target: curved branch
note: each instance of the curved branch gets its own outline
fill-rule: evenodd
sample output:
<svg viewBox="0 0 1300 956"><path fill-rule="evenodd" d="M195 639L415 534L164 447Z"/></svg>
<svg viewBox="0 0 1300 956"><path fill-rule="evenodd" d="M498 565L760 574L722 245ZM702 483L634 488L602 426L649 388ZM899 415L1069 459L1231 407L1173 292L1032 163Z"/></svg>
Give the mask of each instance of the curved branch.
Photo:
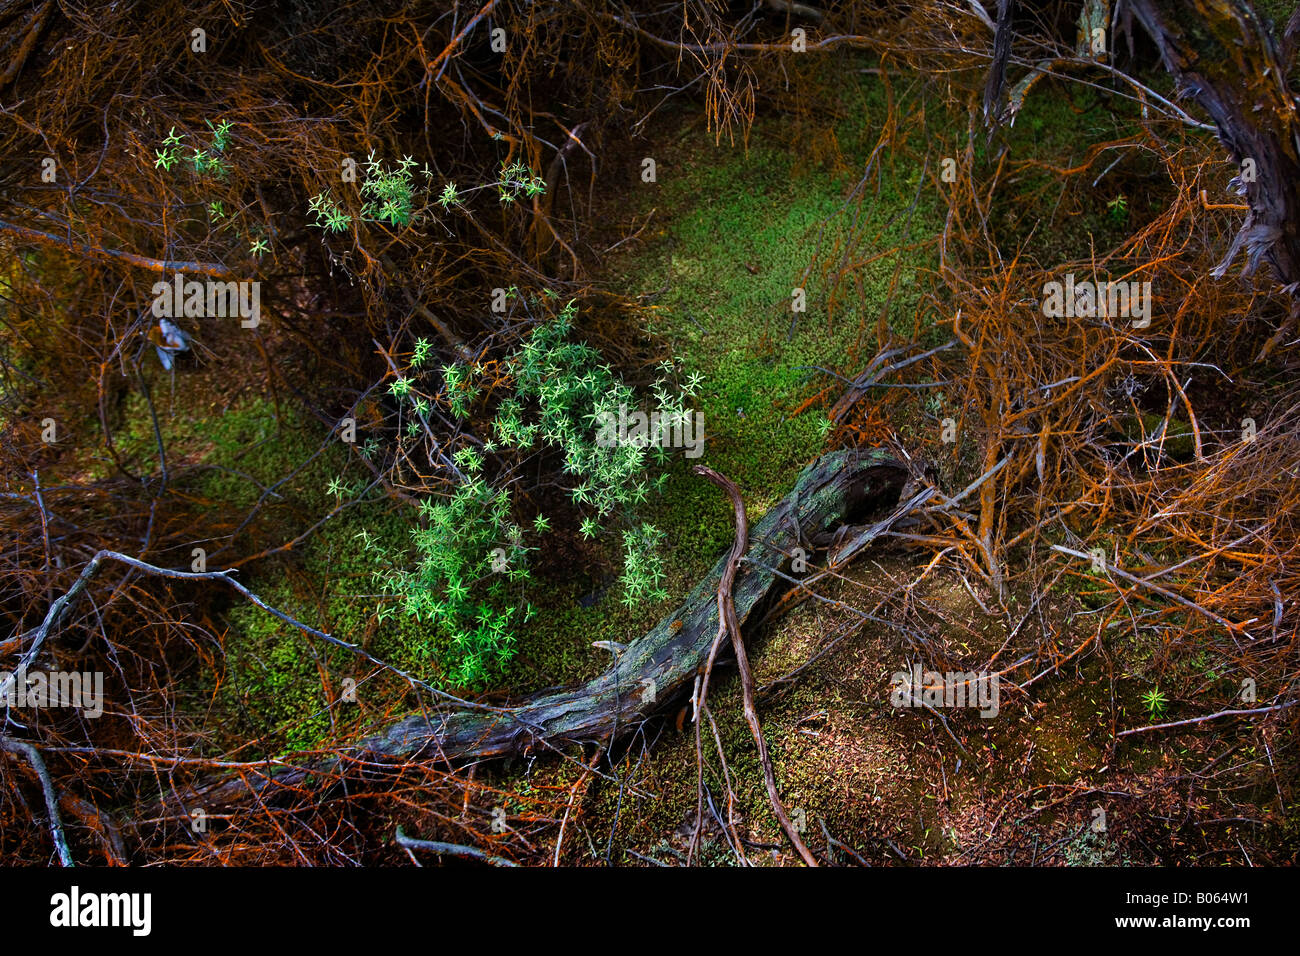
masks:
<svg viewBox="0 0 1300 956"><path fill-rule="evenodd" d="M748 531L745 504L735 483L718 472L706 466L697 465L691 470L719 487L728 495L733 506L736 526L735 540L717 589L717 601L720 620L718 638L714 643L715 652L724 631L730 633L742 684L744 715L755 741L763 770L766 789L774 812L783 830L806 864L811 867L818 866L816 859L806 845L786 813L778 792L772 765L754 703L754 682L735 609L732 593L737 569L747 545ZM699 700L703 702L707 687L702 683Z"/></svg>
<svg viewBox="0 0 1300 956"><path fill-rule="evenodd" d="M75 865L64 833L58 810L58 802L52 781L38 749L29 743L0 735L0 750L23 756L29 761L40 782L47 810L49 828L62 866L71 868Z"/></svg>
<svg viewBox="0 0 1300 956"><path fill-rule="evenodd" d="M418 714L402 719L308 767L277 766L255 781L239 778L210 779L196 784L192 793L208 807L236 800L249 791L300 782L315 770L338 769L348 760L388 761L428 754L446 761L509 756L566 743L603 742L634 731L649 717L688 695L704 668L720 624L717 591L729 559L724 556L674 611L617 655L613 667L585 684L544 691L508 708L463 704L444 714ZM754 529L754 539L728 590L737 626L762 609L780 588L783 570L790 568L793 550L801 545L801 529L814 533L852 522L881 502L893 505L906 478L906 466L883 451L848 449L830 453L806 467L791 493L771 508Z"/></svg>
<svg viewBox="0 0 1300 956"><path fill-rule="evenodd" d="M235 274L222 264L192 261L160 260L118 250L104 248L64 238L44 231L18 225L0 219L0 228L26 240L58 246L87 257L104 261L119 261L155 272L185 272L220 278L230 278Z"/></svg>

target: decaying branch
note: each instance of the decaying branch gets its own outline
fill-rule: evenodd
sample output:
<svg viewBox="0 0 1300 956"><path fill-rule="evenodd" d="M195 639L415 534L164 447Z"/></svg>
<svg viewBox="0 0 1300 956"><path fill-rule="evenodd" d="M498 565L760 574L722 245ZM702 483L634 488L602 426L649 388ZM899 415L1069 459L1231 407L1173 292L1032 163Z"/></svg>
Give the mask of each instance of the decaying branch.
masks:
<svg viewBox="0 0 1300 956"><path fill-rule="evenodd" d="M75 866L62 825L54 785L39 750L31 744L0 735L0 750L23 757L28 761L36 774L40 783L46 807L48 826L62 866L67 867Z"/></svg>
<svg viewBox="0 0 1300 956"><path fill-rule="evenodd" d="M720 626L718 591L728 561L723 557L674 612L616 656L612 668L583 685L547 691L509 707L452 710L441 714L418 714L402 720L342 751L330 764L331 768L345 758L374 762L422 755L456 761L508 756L569 743L606 742L630 734L650 716L687 695L704 668ZM791 552L800 544L800 531L817 534L851 523L875 506L893 506L907 473L901 463L882 451L850 449L827 454L806 468L790 494L771 509L755 527L752 541L731 590L737 630L780 589L779 571L789 570ZM300 782L311 770L278 768L262 776L249 771L243 778L199 784L184 799L210 808L252 789L259 790L274 782Z"/></svg>

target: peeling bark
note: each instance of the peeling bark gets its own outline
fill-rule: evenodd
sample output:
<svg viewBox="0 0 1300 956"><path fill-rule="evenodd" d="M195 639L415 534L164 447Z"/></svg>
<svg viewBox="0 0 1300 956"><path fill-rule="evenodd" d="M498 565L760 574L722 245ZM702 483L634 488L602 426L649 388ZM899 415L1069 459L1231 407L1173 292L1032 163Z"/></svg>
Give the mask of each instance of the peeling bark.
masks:
<svg viewBox="0 0 1300 956"><path fill-rule="evenodd" d="M1290 295L1300 292L1300 113L1287 81L1289 63L1263 20L1243 0L1127 0L1118 12L1126 26L1135 17L1155 41L1163 62L1181 88L1204 108L1218 128L1218 135L1239 168L1249 159L1253 168L1250 176L1238 175L1231 183L1249 204L1250 212L1222 262L1214 269L1214 276L1223 276L1244 246L1249 273L1264 259ZM1284 39L1288 51L1292 41Z"/></svg>

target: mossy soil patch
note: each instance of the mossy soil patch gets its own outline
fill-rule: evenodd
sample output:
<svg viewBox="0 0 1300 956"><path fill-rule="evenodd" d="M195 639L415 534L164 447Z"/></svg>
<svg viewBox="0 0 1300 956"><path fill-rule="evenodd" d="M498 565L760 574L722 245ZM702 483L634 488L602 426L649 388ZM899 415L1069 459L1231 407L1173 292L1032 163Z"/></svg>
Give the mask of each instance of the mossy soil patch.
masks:
<svg viewBox="0 0 1300 956"><path fill-rule="evenodd" d="M827 447L824 405L804 402L828 381L824 370L851 377L875 351L874 329L881 314L899 339L933 345L944 332L916 319L926 256L882 257L856 270L856 300L830 302L831 272L810 266L858 234L886 249L938 229L934 201L918 191L919 168L885 165L865 211L851 201L873 137L871 117L884 107L869 85L844 95L833 156L818 164L791 148L791 132L778 117L759 119L748 148L716 144L689 108L661 115L645 149L658 160L658 183L630 185L610 223L633 228L657 210L645 234L608 258L601 282L654 303L654 319L628 335L657 344L704 380L695 406L705 421L704 463L738 481L754 522L791 487L800 469ZM842 632L835 648L759 701L781 793L820 846L823 830L871 863L965 861L996 850L1008 792L1041 787L1041 810L1016 826L1041 828L1041 845L1006 851L1056 862L1115 862L1146 851L1087 836L1088 800L1051 804L1057 796L1107 788L1104 740L1117 708L1136 708L1137 690L1128 684L1111 696L1097 660L1085 660L1080 681L1039 684L1033 704L1010 694L999 720L983 721L976 714L935 715L889 707L889 677L913 659L901 633L809 603L749 639L760 686L796 669ZM608 665L593 640L631 641L672 608L731 542L734 527L726 500L679 456L669 467L667 488L644 515L667 533L667 601L627 608L619 602L618 541L611 535L584 543L560 514L553 545L536 566L538 616L520 631L517 657L495 691L514 695L590 677ZM254 740L238 756L311 748L401 712L405 698L393 679L373 677L348 655L313 641L253 608L230 604L223 667L197 677L192 691L223 742ZM413 514L381 500L360 500L322 525L292 554L260 566L248 583L271 603L426 679L438 680L427 633L400 618L375 621L376 563L364 544L368 537L395 551L408 546ZM610 770L618 781L593 784L576 813L564 857L571 862L679 862L693 828L696 802L694 735L687 715L675 713L650 723ZM200 420L161 425L177 458L221 466L204 480L213 499L243 500L280 480L329 441L325 428L254 399L241 399ZM771 815L734 675L722 671L710 699L737 800L736 813L753 862L795 863ZM951 623L939 629L954 666L979 666L1006 639L1009 623L986 612L953 571L939 568L915 589L916 599ZM317 521L343 499L327 490L332 479L356 480L340 447L331 446L275 490ZM862 608L921 573L913 561L881 547L830 595ZM579 770L567 761L548 768L520 763L483 770L506 791L576 783ZM144 460L153 429L138 398L128 398L122 447ZM735 862L721 831L705 822L705 862ZM918 435L925 422L924 397L909 398L902 431ZM721 769L711 757L705 777L716 800L725 792ZM340 706L341 679L359 680L358 704ZM1085 603L1066 593L1050 613L1062 620ZM806 312L792 309L795 289L802 289ZM1163 758L1155 752L1143 766L1156 773Z"/></svg>
<svg viewBox="0 0 1300 956"><path fill-rule="evenodd" d="M904 243L910 234L932 232L938 220L932 200L923 199L908 217L919 180L918 168L889 168L873 182L874 200L860 208L855 202L860 172L874 143L873 121L886 107L880 91L855 73L855 85L843 88L826 130L837 149L822 163L809 164L786 118L762 117L755 124L748 145L717 143L689 104L662 112L637 148L656 160L656 182L634 184L609 204L607 221L629 231L650 217L649 231L608 258L599 279L604 286L653 302L654 318L632 335L653 337L678 362L682 377L697 373L703 381L695 406L706 433L701 456L692 460L677 452L663 495L646 508L645 518L667 532L667 601L628 610L618 605L616 550L606 540L568 556L563 574L553 578L541 621L521 635L516 685L529 669L550 683L562 676L590 676L609 662L585 650L593 639L630 640L670 610L730 544L734 533L730 505L716 489L689 471L697 460L738 482L753 523L788 491L804 466L825 450L829 426L822 403L801 407L827 380L827 372L854 375L864 361L864 329L872 328L883 309L907 337L915 313L918 271L929 263L916 256L901 265L888 256L856 271L857 300L831 303L832 275L818 265L855 236L871 236L883 248ZM891 282L905 291L889 298Z"/></svg>

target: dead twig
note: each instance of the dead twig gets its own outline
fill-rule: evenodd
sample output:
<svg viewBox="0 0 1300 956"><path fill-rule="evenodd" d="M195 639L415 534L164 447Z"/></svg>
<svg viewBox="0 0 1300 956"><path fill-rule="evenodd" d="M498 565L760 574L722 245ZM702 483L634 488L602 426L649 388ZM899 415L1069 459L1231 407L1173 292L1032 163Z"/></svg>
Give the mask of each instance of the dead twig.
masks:
<svg viewBox="0 0 1300 956"><path fill-rule="evenodd" d="M707 466L697 465L691 470L720 487L729 497L733 505L736 525L735 541L718 588L719 636L714 645L715 651L723 633L730 633L741 679L745 717L755 741L763 769L766 788L774 812L783 830L806 864L812 867L818 866L816 859L804 842L786 813L777 789L772 765L754 703L754 682L735 609L732 591L737 569L748 544L748 530L745 506L737 486L729 479ZM704 701L707 690L707 670L701 686L700 701Z"/></svg>
<svg viewBox="0 0 1300 956"><path fill-rule="evenodd" d="M29 743L0 735L0 749L26 758L31 765L40 782L47 810L49 829L58 854L61 866L70 868L75 865L64 832L58 809L58 802L52 780L38 749Z"/></svg>
<svg viewBox="0 0 1300 956"><path fill-rule="evenodd" d="M1122 737L1143 732L1199 724L1207 721L1229 716L1251 716L1280 711L1287 709L1297 704L1300 700L1293 699L1287 702L1269 707L1253 709L1233 709L1225 710L1199 717L1130 729L1117 733L1115 737Z"/></svg>
<svg viewBox="0 0 1300 956"><path fill-rule="evenodd" d="M395 838L397 843L407 849L418 849L442 855L448 855L477 860L499 867L517 867L518 864L499 856L491 855L478 848L456 844L423 840L406 836L401 827L396 828Z"/></svg>

